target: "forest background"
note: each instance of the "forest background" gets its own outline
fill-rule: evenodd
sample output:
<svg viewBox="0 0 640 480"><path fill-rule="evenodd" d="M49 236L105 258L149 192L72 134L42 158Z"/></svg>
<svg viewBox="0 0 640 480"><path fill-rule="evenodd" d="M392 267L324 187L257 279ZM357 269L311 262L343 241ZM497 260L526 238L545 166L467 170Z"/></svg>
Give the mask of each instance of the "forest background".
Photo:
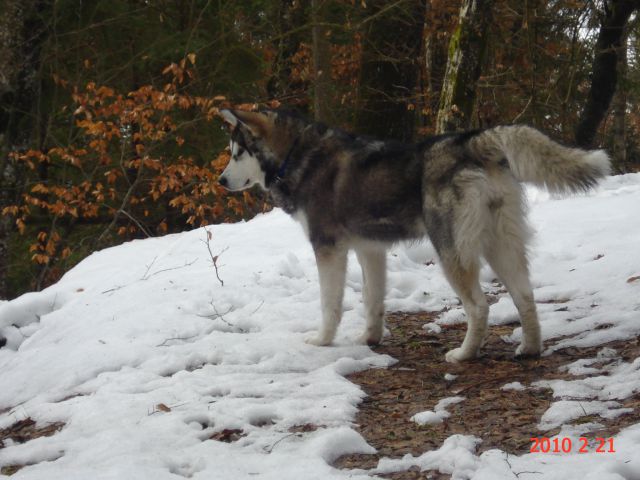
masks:
<svg viewBox="0 0 640 480"><path fill-rule="evenodd" d="M638 0L453 0L310 0L145 0L0 0L0 300L49 286L92 251L133 239L161 235L204 225L246 219L271 207L259 190L229 195L215 181L228 160L228 137L216 115L220 107L250 109L262 106L295 108L314 119L359 133L409 141L440 132L513 123L527 123L566 143L587 147L600 146L611 152L617 172L639 170L640 25Z"/></svg>

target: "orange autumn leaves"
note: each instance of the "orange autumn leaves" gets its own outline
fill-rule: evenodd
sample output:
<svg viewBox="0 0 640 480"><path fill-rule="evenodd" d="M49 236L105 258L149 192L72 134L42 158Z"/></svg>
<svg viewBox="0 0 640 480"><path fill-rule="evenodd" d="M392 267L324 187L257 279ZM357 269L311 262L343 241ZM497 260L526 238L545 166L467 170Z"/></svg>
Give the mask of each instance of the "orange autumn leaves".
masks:
<svg viewBox="0 0 640 480"><path fill-rule="evenodd" d="M230 105L224 96L205 97L190 95L188 85L195 75L196 54L188 54L185 58L166 67L163 72L167 79L160 87L145 85L133 91L124 93L90 82L82 88L74 87L70 91L72 104L65 112L71 117L73 135L68 144L42 149L11 152L11 157L22 174L30 179L18 202L3 209L1 215L12 217L19 232L34 237L30 248L32 262L47 264L71 256L74 246L64 235L66 225L83 223L99 225L103 230L101 234L93 234L100 241L108 235L118 235L123 239L164 233L188 225L197 226L243 218L257 203L250 193L228 195L217 183L217 177L228 161L228 152L200 152L190 147L188 136L219 126L212 122L220 107ZM54 82L68 89L68 82L54 76Z"/></svg>

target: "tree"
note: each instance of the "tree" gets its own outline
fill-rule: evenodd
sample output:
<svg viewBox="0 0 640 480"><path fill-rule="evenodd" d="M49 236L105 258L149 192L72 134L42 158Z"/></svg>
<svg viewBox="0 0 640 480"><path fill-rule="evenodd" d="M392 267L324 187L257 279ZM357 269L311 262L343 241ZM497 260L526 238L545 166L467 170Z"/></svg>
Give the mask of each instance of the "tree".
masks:
<svg viewBox="0 0 640 480"><path fill-rule="evenodd" d="M635 2L627 0L607 0L600 24L594 24L598 2L522 0L348 0L243 0L238 2L111 0L0 0L0 203L0 298L48 285L94 249L115 244L127 239L178 231L205 223L230 220L259 211L262 196L225 196L215 188L216 172L225 165L228 137L211 117L211 105L251 108L284 104L327 123L359 133L410 141L416 136L454 129L519 122L532 124L565 140L573 136L582 105L600 100L602 72L611 87L611 68L601 65L611 51L601 39L611 37L611 24L623 22ZM619 88L613 121L604 122L603 137L619 159L626 152L630 170L640 156L640 102L639 21L629 27L626 89Z"/></svg>
<svg viewBox="0 0 640 480"><path fill-rule="evenodd" d="M330 30L323 23L326 17L327 0L311 0L312 39L313 73L314 81L313 104L314 120L332 124L334 119L331 107L331 54L329 38Z"/></svg>
<svg viewBox="0 0 640 480"><path fill-rule="evenodd" d="M36 0L23 1L11 0L0 1L3 13L0 18L0 298L6 297L9 292L7 274L10 267L10 242L13 229L9 218L1 214L3 209L17 200L22 190L19 178L20 174L8 153L17 148L22 148L34 142L42 143L41 126L46 124L46 116L41 114L37 104L41 101L41 82L38 74L41 63L41 52L46 32L45 18L49 9L47 2Z"/></svg>
<svg viewBox="0 0 640 480"><path fill-rule="evenodd" d="M604 9L600 16L601 25L595 47L595 52L593 61L591 86L585 107L583 111L575 133L575 140L578 145L587 148L592 145L599 126L607 112L616 89L618 74L617 76L618 58L624 36L625 26L634 10L639 8L638 0L605 0Z"/></svg>
<svg viewBox="0 0 640 480"><path fill-rule="evenodd" d="M308 36L306 31L300 27L308 24L308 11L297 0L277 0L274 4L272 9L267 10L269 14L266 18L269 31L265 31L264 37L266 45L267 75L265 93L267 98L281 100L291 106L306 109L309 100L307 95L309 79L301 70L300 65L305 62L304 43Z"/></svg>
<svg viewBox="0 0 640 480"><path fill-rule="evenodd" d="M392 3L376 0L367 3L367 10L372 12L365 20L363 27L363 48L355 126L356 131L380 137L392 138L408 141L413 139L415 127L415 98L421 62L419 56L421 49L424 12L424 5L417 1L397 1Z"/></svg>
<svg viewBox="0 0 640 480"><path fill-rule="evenodd" d="M627 154L626 139L627 95L627 71L628 67L627 44L627 34L626 31L621 40L621 46L617 60L617 88L612 100L613 119L612 126L612 151L613 163L618 170L624 171Z"/></svg>
<svg viewBox="0 0 640 480"><path fill-rule="evenodd" d="M480 75L488 38L486 34L491 16L493 0L463 0L460 10L458 24L452 35L450 40L447 66L441 93L437 119L436 132L440 133L469 128L472 123L472 115L475 104L477 82Z"/></svg>
<svg viewBox="0 0 640 480"><path fill-rule="evenodd" d="M435 127L441 90L446 70L447 62L448 42L457 22L459 7L458 3L444 0L427 0L424 21L421 81L421 97L419 105L421 115L418 120L420 132L431 134L435 132Z"/></svg>

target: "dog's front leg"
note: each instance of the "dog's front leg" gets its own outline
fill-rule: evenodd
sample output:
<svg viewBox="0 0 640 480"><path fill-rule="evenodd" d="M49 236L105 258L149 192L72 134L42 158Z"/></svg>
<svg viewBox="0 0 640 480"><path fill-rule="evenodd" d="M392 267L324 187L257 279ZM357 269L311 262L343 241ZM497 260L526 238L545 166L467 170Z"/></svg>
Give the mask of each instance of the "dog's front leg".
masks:
<svg viewBox="0 0 640 480"><path fill-rule="evenodd" d="M342 315L342 306L345 282L347 259L347 250L343 248L322 246L323 247L314 248L319 276L322 313L322 324L318 333L312 337L307 339L307 343L320 346L329 345L333 340Z"/></svg>

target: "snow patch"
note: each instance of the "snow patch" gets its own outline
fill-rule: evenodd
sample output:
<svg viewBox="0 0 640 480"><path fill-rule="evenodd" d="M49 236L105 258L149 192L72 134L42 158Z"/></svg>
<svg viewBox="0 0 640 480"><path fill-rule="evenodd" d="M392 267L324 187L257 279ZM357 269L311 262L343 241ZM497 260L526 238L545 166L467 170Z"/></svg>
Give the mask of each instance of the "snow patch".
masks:
<svg viewBox="0 0 640 480"><path fill-rule="evenodd" d="M448 397L441 400L435 406L433 411L426 411L420 412L411 417L411 420L420 425L433 424L437 424L441 423L451 415L446 409L449 406L463 401L466 397L458 396L453 397Z"/></svg>
<svg viewBox="0 0 640 480"><path fill-rule="evenodd" d="M378 466L370 473L377 474L387 474L400 471L405 471L414 466L419 467L421 471L436 470L442 473L451 475L455 479L470 479L480 464L479 458L474 454L477 446L482 440L473 436L455 434L445 440L442 446L436 450L428 451L417 457L409 454L400 459L394 459L384 458L380 460Z"/></svg>
<svg viewBox="0 0 640 480"><path fill-rule="evenodd" d="M511 382L506 384L501 387L501 390L506 391L523 391L527 389L523 384L517 381L513 382Z"/></svg>

